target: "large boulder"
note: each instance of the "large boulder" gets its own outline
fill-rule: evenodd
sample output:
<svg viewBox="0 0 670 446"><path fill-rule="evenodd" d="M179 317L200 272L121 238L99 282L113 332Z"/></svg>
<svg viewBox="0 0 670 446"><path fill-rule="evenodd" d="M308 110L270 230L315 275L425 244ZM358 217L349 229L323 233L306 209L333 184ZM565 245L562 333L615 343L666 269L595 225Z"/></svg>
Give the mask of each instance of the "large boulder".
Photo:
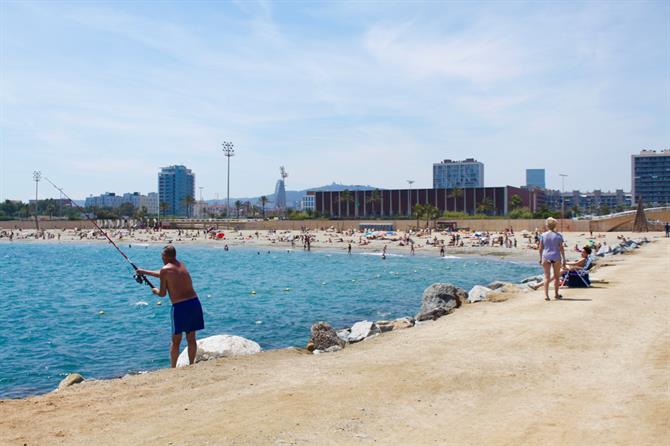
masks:
<svg viewBox="0 0 670 446"><path fill-rule="evenodd" d="M450 284L445 284L437 283L430 286L424 291L422 305L420 310L416 317L416 321L434 320L448 314L458 307L467 299L468 295L466 291Z"/></svg>
<svg viewBox="0 0 670 446"><path fill-rule="evenodd" d="M342 347L345 345L345 341L339 338L335 330L326 322L321 321L312 325L310 342L314 345L315 350L325 350L334 345Z"/></svg>
<svg viewBox="0 0 670 446"><path fill-rule="evenodd" d="M351 331L348 338L348 342L353 343L360 341L371 335L378 334L382 331L376 326L374 322L368 321L366 320L355 323L351 328Z"/></svg>
<svg viewBox="0 0 670 446"><path fill-rule="evenodd" d="M83 376L78 373L71 373L66 376L59 384L58 389L60 390L65 388L82 382L85 380Z"/></svg>
<svg viewBox="0 0 670 446"><path fill-rule="evenodd" d="M259 344L255 342L239 336L227 335L216 335L210 337L204 338L197 341L197 349L195 363L199 362L222 357L241 356L254 354L260 352L261 348ZM177 363L177 367L182 367L189 364L187 348L185 348L178 357Z"/></svg>

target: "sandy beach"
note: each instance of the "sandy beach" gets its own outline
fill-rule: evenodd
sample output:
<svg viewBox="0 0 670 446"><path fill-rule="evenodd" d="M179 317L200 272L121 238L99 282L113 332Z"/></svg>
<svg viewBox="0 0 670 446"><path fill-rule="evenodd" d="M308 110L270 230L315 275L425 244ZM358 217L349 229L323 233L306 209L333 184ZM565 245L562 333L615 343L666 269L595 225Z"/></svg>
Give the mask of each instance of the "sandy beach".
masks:
<svg viewBox="0 0 670 446"><path fill-rule="evenodd" d="M633 253L607 258L593 276L606 281L589 289L564 290L565 301L544 302L541 291L512 295L503 303L486 302L467 305L436 321L413 328L387 333L331 354L312 355L296 350L267 351L254 356L211 361L176 370L163 370L116 380L92 381L38 397L0 401L0 444L17 445L67 444L84 445L154 444L158 445L421 444L557 444L657 445L670 439L670 240L649 234L651 242Z"/></svg>
<svg viewBox="0 0 670 446"><path fill-rule="evenodd" d="M392 235L367 238L363 232L345 233L331 229L310 231L312 250L332 250L347 251L348 244L352 244L352 253L363 252L382 252L385 245L390 254L411 255L410 243L402 243L402 238L407 237L414 243L415 255L440 255L440 244L445 243L445 255L461 256L466 255L496 257L502 259L521 261L535 261L539 258L533 243L533 233L524 231L509 234L510 247L495 245L480 245L480 236L475 236L475 231L459 231L463 246L449 246L451 236L448 232L435 231L407 232L399 231ZM176 246L190 245L223 247L227 245L231 248L242 247L253 249L283 249L304 250L302 242L298 238L293 245L290 240L305 233L296 230L276 231L258 231L250 230L234 231L220 230L226 236L220 240L195 230L162 230L157 232L149 230L122 230L106 229L111 238L132 258L133 249L141 249L153 245L162 246L170 242ZM105 237L93 230L46 230L36 234L36 230L13 231L13 242L8 239L9 229L4 229L0 243L38 242L43 243L109 243ZM579 253L574 249L592 241L613 247L620 243L622 237L628 239L641 236L631 232L594 232L592 237L588 232L563 232L567 244L566 253L568 259L578 259ZM505 237L503 232L482 233L490 240Z"/></svg>

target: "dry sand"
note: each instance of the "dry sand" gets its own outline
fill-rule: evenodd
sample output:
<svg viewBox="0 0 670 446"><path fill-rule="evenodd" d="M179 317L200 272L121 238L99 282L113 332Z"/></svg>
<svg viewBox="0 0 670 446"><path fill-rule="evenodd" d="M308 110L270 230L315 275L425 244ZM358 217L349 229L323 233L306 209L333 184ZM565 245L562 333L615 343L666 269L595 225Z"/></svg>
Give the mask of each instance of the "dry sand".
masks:
<svg viewBox="0 0 670 446"><path fill-rule="evenodd" d="M565 301L544 302L541 291L516 295L505 302L470 304L435 322L381 336L353 345L338 353L310 355L294 351L270 351L254 356L206 362L180 370L164 370L117 380L84 383L59 392L22 400L0 401L0 444L19 445L259 445L345 445L352 444L425 445L520 445L651 445L668 444L670 425L670 239L657 239L634 253L613 257L595 275L610 282L588 289L564 290Z"/></svg>

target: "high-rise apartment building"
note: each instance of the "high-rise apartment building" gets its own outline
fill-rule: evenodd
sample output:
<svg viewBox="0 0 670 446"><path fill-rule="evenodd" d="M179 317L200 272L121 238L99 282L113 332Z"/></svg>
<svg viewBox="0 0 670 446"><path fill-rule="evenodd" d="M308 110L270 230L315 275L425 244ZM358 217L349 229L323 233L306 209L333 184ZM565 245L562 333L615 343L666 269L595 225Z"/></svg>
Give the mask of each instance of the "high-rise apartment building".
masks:
<svg viewBox="0 0 670 446"><path fill-rule="evenodd" d="M162 168L158 175L158 185L159 207L164 206L161 210L161 215L174 216L189 216L189 199L195 202L195 176L191 170L182 165L176 165Z"/></svg>
<svg viewBox="0 0 670 446"><path fill-rule="evenodd" d="M655 206L666 205L670 204L670 150L663 150L658 152L654 150L642 150L639 155L631 155L631 165L632 197L634 204L641 198L645 205Z"/></svg>
<svg viewBox="0 0 670 446"><path fill-rule="evenodd" d="M439 163L433 164L433 188L437 189L450 188L465 188L484 187L484 164L472 158L469 158L462 161L454 161L447 159Z"/></svg>
<svg viewBox="0 0 670 446"><path fill-rule="evenodd" d="M545 169L526 169L526 187L535 187L539 188L544 189L546 188L545 177Z"/></svg>

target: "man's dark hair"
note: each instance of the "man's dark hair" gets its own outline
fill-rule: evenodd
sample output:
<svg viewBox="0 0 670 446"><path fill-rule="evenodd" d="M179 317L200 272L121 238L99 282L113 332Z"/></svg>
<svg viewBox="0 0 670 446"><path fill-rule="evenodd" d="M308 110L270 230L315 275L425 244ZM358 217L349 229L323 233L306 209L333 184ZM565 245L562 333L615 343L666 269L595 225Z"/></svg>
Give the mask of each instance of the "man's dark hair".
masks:
<svg viewBox="0 0 670 446"><path fill-rule="evenodd" d="M166 245L163 250L162 253L169 259L175 259L176 257L176 250L173 245Z"/></svg>
<svg viewBox="0 0 670 446"><path fill-rule="evenodd" d="M583 249L586 253L590 255L592 252L592 250L590 246L584 246Z"/></svg>

